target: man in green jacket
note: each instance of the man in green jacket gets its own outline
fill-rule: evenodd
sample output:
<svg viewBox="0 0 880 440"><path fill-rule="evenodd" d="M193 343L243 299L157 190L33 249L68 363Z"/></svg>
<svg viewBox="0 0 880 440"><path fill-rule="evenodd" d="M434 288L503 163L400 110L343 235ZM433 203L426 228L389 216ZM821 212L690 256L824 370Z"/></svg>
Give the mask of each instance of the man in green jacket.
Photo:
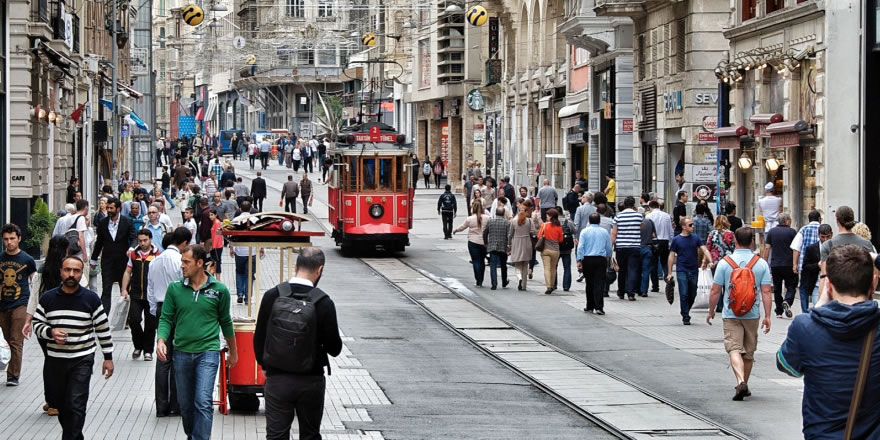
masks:
<svg viewBox="0 0 880 440"><path fill-rule="evenodd" d="M221 329L229 349L227 363L231 369L237 362L238 358L232 320L230 313L230 296L228 288L204 270L208 255L205 248L199 245L186 247L181 258L183 279L173 282L168 286L162 308L158 331L157 354L160 360L165 361L167 354L166 340L174 327L173 354L177 393L185 434L193 440L209 439L211 434L213 410L212 396L219 364L220 348L219 333Z"/></svg>

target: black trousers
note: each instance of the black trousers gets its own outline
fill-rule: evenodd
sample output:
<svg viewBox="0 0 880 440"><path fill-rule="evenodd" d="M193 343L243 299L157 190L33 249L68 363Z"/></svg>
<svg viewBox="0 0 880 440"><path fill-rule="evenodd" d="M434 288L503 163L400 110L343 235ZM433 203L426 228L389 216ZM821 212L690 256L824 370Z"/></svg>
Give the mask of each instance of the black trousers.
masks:
<svg viewBox="0 0 880 440"><path fill-rule="evenodd" d="M249 155L249 161L250 169L254 169L256 157L256 155Z"/></svg>
<svg viewBox="0 0 880 440"><path fill-rule="evenodd" d="M62 440L79 440L84 438L82 431L85 423L90 381L94 364L94 353L71 359L47 357L43 368L49 370L47 387L51 400L59 411L58 419L63 429Z"/></svg>
<svg viewBox="0 0 880 440"><path fill-rule="evenodd" d="M313 162L311 158L312 157L304 157L303 160L303 168L304 172L307 172L312 173L313 171Z"/></svg>
<svg viewBox="0 0 880 440"><path fill-rule="evenodd" d="M172 357L173 349L174 329L172 328L168 338L165 342L167 349L166 361L162 361L157 358L155 377L155 397L157 414L166 415L170 412L174 412L179 414L180 410L177 400L176 384L173 366L173 361ZM157 314L156 318L157 322L160 317L163 303L159 302L157 305Z"/></svg>
<svg viewBox="0 0 880 440"><path fill-rule="evenodd" d="M582 261L582 272L584 276L586 296L586 308L588 311L597 310L604 310L604 292L606 279L607 261L607 257L597 256L586 256Z"/></svg>
<svg viewBox="0 0 880 440"><path fill-rule="evenodd" d="M145 299L131 299L130 302L128 319L132 337L132 340L135 350L141 350L145 353L152 353L154 349L154 344L157 325L157 320L149 311L149 302ZM143 327L141 322L143 319Z"/></svg>
<svg viewBox="0 0 880 440"><path fill-rule="evenodd" d="M290 440L290 429L295 417L298 421L300 440L307 440L320 439L320 426L323 413L326 382L324 376L304 376L284 374L273 374L267 377L264 389L264 393L266 404L266 440Z"/></svg>
<svg viewBox="0 0 880 440"><path fill-rule="evenodd" d="M118 261L106 257L102 257L101 265L102 285L102 289L101 298L104 310L109 318L110 314L112 301L112 288L114 283L118 283L121 287L122 280L126 266L127 259L119 257Z"/></svg>
<svg viewBox="0 0 880 440"><path fill-rule="evenodd" d="M783 302L787 302L790 307L793 304L798 282L798 274L794 273L791 266L781 266L777 267L771 267L771 273L773 285L775 308L775 313L780 316L783 312ZM782 294L783 284L785 288L785 295Z"/></svg>
<svg viewBox="0 0 880 440"><path fill-rule="evenodd" d="M435 188L440 188L441 179L442 175L440 174L434 174Z"/></svg>
<svg viewBox="0 0 880 440"><path fill-rule="evenodd" d="M48 386L49 382L49 376L51 375L51 371L44 367L42 373L44 393L44 398L47 404L51 408L56 408L51 399ZM40 338L36 338L39 344L44 355L44 365L47 358L48 360L48 354L47 347L48 341L44 339Z"/></svg>
<svg viewBox="0 0 880 440"><path fill-rule="evenodd" d="M268 166L269 156L269 152L260 152L260 154L261 166L263 170L266 170Z"/></svg>
<svg viewBox="0 0 880 440"><path fill-rule="evenodd" d="M286 197L285 200L285 211L288 212L296 213L297 212L296 207L296 197Z"/></svg>
<svg viewBox="0 0 880 440"><path fill-rule="evenodd" d="M655 252L654 263L652 266L651 275L652 290L659 290L658 270L657 269L658 265L662 269L662 273L666 275L669 252L669 240L657 240L657 252Z"/></svg>
<svg viewBox="0 0 880 440"><path fill-rule="evenodd" d="M428 175L423 175L425 184L425 188L429 188L430 186L430 180L431 176L430 174Z"/></svg>
<svg viewBox="0 0 880 440"><path fill-rule="evenodd" d="M468 216L472 215L471 212L471 197L469 196L467 197L466 198L466 211ZM493 213L492 213L493 215L495 214Z"/></svg>
<svg viewBox="0 0 880 440"><path fill-rule="evenodd" d="M441 213L443 229L444 237L447 238L452 238L454 212L450 211L442 211Z"/></svg>
<svg viewBox="0 0 880 440"><path fill-rule="evenodd" d="M257 211L258 212L262 212L263 208L263 203L264 197L259 197L261 198L254 198L254 202L253 206Z"/></svg>

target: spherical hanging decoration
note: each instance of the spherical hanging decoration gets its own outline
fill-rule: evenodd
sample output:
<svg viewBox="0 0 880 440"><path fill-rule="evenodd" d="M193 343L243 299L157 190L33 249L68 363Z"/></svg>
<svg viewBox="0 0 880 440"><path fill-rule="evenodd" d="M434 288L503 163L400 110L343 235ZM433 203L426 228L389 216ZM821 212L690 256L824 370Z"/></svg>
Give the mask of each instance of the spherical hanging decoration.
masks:
<svg viewBox="0 0 880 440"><path fill-rule="evenodd" d="M374 46L376 43L376 38L374 34L369 32L365 33L362 38L362 43L367 46Z"/></svg>
<svg viewBox="0 0 880 440"><path fill-rule="evenodd" d="M476 26L480 26L484 25L487 21L488 17L488 13L484 7L480 5L475 5L469 9L466 15L467 20L471 25Z"/></svg>
<svg viewBox="0 0 880 440"><path fill-rule="evenodd" d="M196 26L200 24L203 20L205 16L204 12L200 6L193 4L191 4L184 7L183 14L183 18L186 23L191 26Z"/></svg>

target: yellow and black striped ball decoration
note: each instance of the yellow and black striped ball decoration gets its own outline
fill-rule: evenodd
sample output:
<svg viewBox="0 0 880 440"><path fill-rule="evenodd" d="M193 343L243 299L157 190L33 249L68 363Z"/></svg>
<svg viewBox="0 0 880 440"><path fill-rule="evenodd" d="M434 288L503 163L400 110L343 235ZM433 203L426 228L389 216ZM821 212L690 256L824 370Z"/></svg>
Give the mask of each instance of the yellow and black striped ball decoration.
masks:
<svg viewBox="0 0 880 440"><path fill-rule="evenodd" d="M376 43L376 38L374 34L369 32L363 35L362 40L363 45L368 46L374 46Z"/></svg>
<svg viewBox="0 0 880 440"><path fill-rule="evenodd" d="M481 26L486 23L488 18L488 14L486 10L483 6L479 5L475 5L469 9L466 15L467 20L471 25L476 26Z"/></svg>
<svg viewBox="0 0 880 440"><path fill-rule="evenodd" d="M183 11L183 19L188 25L195 26L199 25L203 20L205 16L204 12L200 6L194 4L190 4L185 7Z"/></svg>
<svg viewBox="0 0 880 440"><path fill-rule="evenodd" d="M257 64L256 63L256 59L255 55L252 54L247 56L246 64L251 65Z"/></svg>

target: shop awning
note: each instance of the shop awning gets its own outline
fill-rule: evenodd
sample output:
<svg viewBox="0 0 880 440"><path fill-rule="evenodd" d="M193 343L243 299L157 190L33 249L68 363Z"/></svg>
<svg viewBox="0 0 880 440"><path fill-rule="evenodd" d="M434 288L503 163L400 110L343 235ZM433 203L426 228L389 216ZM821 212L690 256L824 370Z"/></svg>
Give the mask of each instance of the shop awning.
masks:
<svg viewBox="0 0 880 440"><path fill-rule="evenodd" d="M211 101L208 105L207 109L205 113L205 120L206 120L210 121L214 119L214 115L216 111L217 103L213 101Z"/></svg>
<svg viewBox="0 0 880 440"><path fill-rule="evenodd" d="M203 121L204 119L205 112L205 108L200 106L196 113L195 120L198 121Z"/></svg>
<svg viewBox="0 0 880 440"><path fill-rule="evenodd" d="M749 121L753 123L755 127L754 132L754 137L770 137L766 130L766 127L771 124L778 123L783 121L783 115L776 113L767 113L765 114L755 114L749 117Z"/></svg>
<svg viewBox="0 0 880 440"><path fill-rule="evenodd" d="M736 149L740 148L740 137L748 134L748 130L745 126L739 125L741 126L727 127L721 127L713 131L718 140L718 149Z"/></svg>
<svg viewBox="0 0 880 440"><path fill-rule="evenodd" d="M558 117L561 118L569 117L570 116L581 113L587 113L589 110L589 101L584 101L577 104L569 105L562 108L559 112Z"/></svg>
<svg viewBox="0 0 880 440"><path fill-rule="evenodd" d="M802 120L781 122L768 125L766 129L770 136L769 148L777 148L796 147L801 145L801 132L809 128L809 124Z"/></svg>

